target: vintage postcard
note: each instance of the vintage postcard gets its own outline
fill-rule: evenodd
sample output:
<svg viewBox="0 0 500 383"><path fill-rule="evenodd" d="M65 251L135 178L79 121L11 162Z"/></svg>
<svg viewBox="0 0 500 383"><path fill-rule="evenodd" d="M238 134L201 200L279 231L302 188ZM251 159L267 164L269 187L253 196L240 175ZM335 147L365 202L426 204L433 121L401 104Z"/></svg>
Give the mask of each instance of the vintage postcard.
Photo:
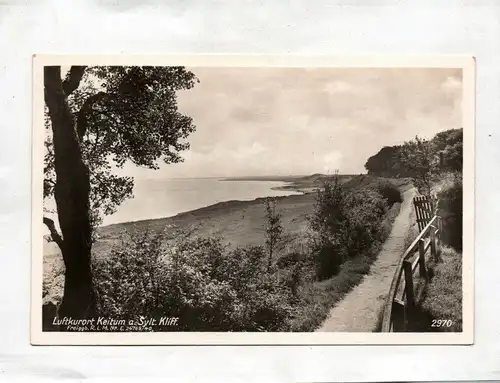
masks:
<svg viewBox="0 0 500 383"><path fill-rule="evenodd" d="M214 55L210 56L78 56L34 55L31 342L38 345L247 344L473 344L474 177L474 138L475 58L460 56L331 57Z"/></svg>

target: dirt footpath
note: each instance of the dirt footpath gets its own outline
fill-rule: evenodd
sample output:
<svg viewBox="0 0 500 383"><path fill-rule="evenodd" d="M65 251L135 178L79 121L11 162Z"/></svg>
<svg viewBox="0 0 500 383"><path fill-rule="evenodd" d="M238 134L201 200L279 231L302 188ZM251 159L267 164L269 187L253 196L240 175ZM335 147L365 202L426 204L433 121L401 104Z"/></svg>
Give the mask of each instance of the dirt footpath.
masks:
<svg viewBox="0 0 500 383"><path fill-rule="evenodd" d="M381 250L377 259L372 265L370 271L364 278L361 283L349 293L330 311L329 315L320 328L315 331L323 332L371 332L375 330L380 313L383 309L386 297L389 290L396 267L405 249L405 238L411 226L415 224L415 219L412 204L412 200L416 193L415 189L410 189L403 193L404 199L399 213L394 222L391 233Z"/></svg>

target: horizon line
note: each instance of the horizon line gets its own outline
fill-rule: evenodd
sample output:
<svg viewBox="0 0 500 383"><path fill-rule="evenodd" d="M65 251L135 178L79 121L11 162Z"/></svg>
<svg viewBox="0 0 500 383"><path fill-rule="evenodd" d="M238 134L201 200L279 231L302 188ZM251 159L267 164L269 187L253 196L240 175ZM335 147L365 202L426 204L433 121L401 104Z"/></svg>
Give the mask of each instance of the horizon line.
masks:
<svg viewBox="0 0 500 383"><path fill-rule="evenodd" d="M255 174L251 175L233 175L203 176L197 176L175 177L163 177L159 178L155 177L139 177L135 176L134 178L151 179L229 179L252 178L283 178L300 177L323 176L334 176L335 174L324 173L316 172L318 173L304 174L287 174L259 175ZM367 175L367 173L365 172L356 173L338 173L338 175Z"/></svg>

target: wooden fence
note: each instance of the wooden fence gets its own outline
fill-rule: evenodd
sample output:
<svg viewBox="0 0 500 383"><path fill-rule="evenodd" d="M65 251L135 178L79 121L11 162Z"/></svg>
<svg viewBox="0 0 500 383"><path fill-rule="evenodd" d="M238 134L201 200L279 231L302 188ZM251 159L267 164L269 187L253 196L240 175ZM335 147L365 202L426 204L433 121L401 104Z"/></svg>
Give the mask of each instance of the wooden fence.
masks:
<svg viewBox="0 0 500 383"><path fill-rule="evenodd" d="M420 233L433 217L435 214L435 204L433 198L425 196L415 196L413 202L415 207L416 219L419 231Z"/></svg>
<svg viewBox="0 0 500 383"><path fill-rule="evenodd" d="M428 197L420 196L414 198L414 202L418 224L423 226L418 236L405 251L397 268L391 286L382 321L381 332L402 332L410 330L412 314L420 300L428 279L427 263L430 258L438 259L441 252L441 218L435 210L436 203Z"/></svg>

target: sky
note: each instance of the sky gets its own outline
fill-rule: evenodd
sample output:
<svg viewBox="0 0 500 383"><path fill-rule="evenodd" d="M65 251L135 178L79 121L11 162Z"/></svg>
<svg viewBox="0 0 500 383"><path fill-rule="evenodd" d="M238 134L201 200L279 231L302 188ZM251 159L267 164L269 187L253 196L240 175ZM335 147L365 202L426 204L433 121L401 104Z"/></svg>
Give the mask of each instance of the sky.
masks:
<svg viewBox="0 0 500 383"><path fill-rule="evenodd" d="M265 175L304 175L316 173L332 173L337 170L345 174L365 173L364 163L384 146L400 144L417 136L430 138L439 131L461 127L462 78L460 69L429 68L198 68L188 68L201 80L192 90L178 92L179 110L193 118L196 130L189 138L191 149L182 153L184 163L163 165L156 172L127 165L126 173L137 177L156 178L187 177L223 177Z"/></svg>

